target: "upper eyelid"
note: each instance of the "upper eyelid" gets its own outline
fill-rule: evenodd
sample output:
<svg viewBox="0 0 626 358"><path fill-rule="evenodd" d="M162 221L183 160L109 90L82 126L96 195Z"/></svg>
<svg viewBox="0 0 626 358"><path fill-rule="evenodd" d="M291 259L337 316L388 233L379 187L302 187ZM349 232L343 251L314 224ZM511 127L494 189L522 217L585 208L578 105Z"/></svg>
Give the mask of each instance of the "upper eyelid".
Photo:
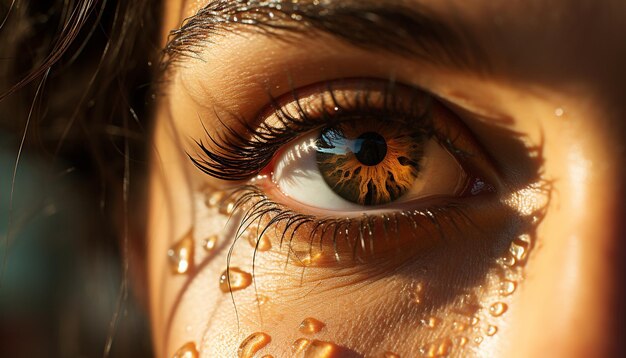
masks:
<svg viewBox="0 0 626 358"><path fill-rule="evenodd" d="M278 99L270 99L270 111L279 116L283 123L291 124L291 127L281 128L262 122L260 126L256 126L245 119L239 119L242 130L235 130L222 122L227 134L217 138L207 132L207 144L201 140L195 140L200 152L189 156L197 168L214 178L231 181L240 181L248 179L260 172L282 145L295 138L295 134L302 134L321 126L330 124L329 119L334 117L341 118L341 113L327 113L315 115L307 111L303 113L305 117L301 118L285 110L285 102ZM429 107L418 108L414 101L420 100L429 101L432 97L419 89L400 84L391 84L387 81L382 85L380 80L366 79L340 80L334 88L328 82L324 88L328 92L321 91L321 98L325 98L327 93L331 94L332 106L343 111L362 110L373 113L377 110L390 114L401 110L396 101L400 99L393 91L406 90L411 96L409 106L402 114L414 121L428 120ZM364 96L368 98L375 88L384 99L382 104L388 108L377 107L368 102L355 99L351 101L344 96L332 95L340 93L334 91L345 90L351 86L358 86L353 98ZM293 94L298 92L289 93L294 101L286 103L299 103L301 98ZM355 107L351 109L349 106L364 106L359 108ZM257 161L263 153L262 161ZM269 112L265 111L263 116L267 116Z"/></svg>

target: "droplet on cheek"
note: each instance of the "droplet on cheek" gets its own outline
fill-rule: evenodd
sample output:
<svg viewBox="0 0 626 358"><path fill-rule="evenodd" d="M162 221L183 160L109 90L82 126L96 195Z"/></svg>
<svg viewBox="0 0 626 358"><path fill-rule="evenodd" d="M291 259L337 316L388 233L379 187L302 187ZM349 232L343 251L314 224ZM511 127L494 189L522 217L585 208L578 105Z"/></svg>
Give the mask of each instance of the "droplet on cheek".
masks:
<svg viewBox="0 0 626 358"><path fill-rule="evenodd" d="M172 358L197 358L199 355L194 342L188 342L175 352Z"/></svg>
<svg viewBox="0 0 626 358"><path fill-rule="evenodd" d="M508 308L508 307L505 303L501 302L499 302L492 304L489 308L489 312L492 316L496 317L500 316L506 312Z"/></svg>
<svg viewBox="0 0 626 358"><path fill-rule="evenodd" d="M215 249L216 245L217 245L218 237L217 235L213 235L203 240L202 246L204 249L205 250L210 253L211 252Z"/></svg>
<svg viewBox="0 0 626 358"><path fill-rule="evenodd" d="M504 296L508 296L512 294L516 289L517 285L515 281L506 280L501 283L501 287L499 291L500 294Z"/></svg>
<svg viewBox="0 0 626 358"><path fill-rule="evenodd" d="M213 208L217 207L221 204L224 199L226 195L223 191L215 191L208 193L205 197L205 205L209 208Z"/></svg>
<svg viewBox="0 0 626 358"><path fill-rule="evenodd" d="M303 352L310 344L311 343L309 339L303 338L298 338L292 345L292 349L295 355L296 354Z"/></svg>
<svg viewBox="0 0 626 358"><path fill-rule="evenodd" d="M441 357L449 355L453 345L452 339L446 338L440 341L429 344L427 347L422 349L423 353L426 357Z"/></svg>
<svg viewBox="0 0 626 358"><path fill-rule="evenodd" d="M310 317L304 319L301 323L299 327L299 331L304 334L313 334L317 333L321 331L325 325L324 323L314 318Z"/></svg>
<svg viewBox="0 0 626 358"><path fill-rule="evenodd" d="M304 354L304 358L332 358L339 357L341 353L339 347L334 343L316 340L313 340L308 346Z"/></svg>
<svg viewBox="0 0 626 358"><path fill-rule="evenodd" d="M263 332L255 332L242 341L239 347L238 352L238 358L252 358L259 350L268 345L271 341L271 337L267 334Z"/></svg>
<svg viewBox="0 0 626 358"><path fill-rule="evenodd" d="M232 267L226 270L221 274L219 284L221 291L225 293L244 289L249 286L252 282L252 275L236 267Z"/></svg>
<svg viewBox="0 0 626 358"><path fill-rule="evenodd" d="M384 353L384 358L400 358L400 354L399 356L398 354L391 352L388 351Z"/></svg>
<svg viewBox="0 0 626 358"><path fill-rule="evenodd" d="M183 237L183 238L173 245L170 248L167 252L169 263L173 273L178 274L186 274L193 264L194 242L192 235L192 230Z"/></svg>
<svg viewBox="0 0 626 358"><path fill-rule="evenodd" d="M433 329L437 327L441 322L442 321L438 318L433 316L434 317L429 317L428 319L424 320L422 320L422 324L428 327L428 328Z"/></svg>
<svg viewBox="0 0 626 358"><path fill-rule="evenodd" d="M486 333L488 336L492 336L496 334L498 329L496 326L490 325L489 325L486 331Z"/></svg>
<svg viewBox="0 0 626 358"><path fill-rule="evenodd" d="M264 234L259 237L257 237L257 235L253 233L248 233L247 235L248 241L252 248L254 248L259 251L263 252L265 251L269 251L272 247L270 239L267 236L267 234Z"/></svg>

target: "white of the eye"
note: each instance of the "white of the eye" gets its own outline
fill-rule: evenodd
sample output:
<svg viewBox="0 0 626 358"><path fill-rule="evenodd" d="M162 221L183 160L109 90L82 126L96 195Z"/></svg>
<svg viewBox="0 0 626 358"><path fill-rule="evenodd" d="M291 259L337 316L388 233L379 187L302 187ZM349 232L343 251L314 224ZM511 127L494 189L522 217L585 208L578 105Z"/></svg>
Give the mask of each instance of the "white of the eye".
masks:
<svg viewBox="0 0 626 358"><path fill-rule="evenodd" d="M289 146L289 148L279 157L275 166L273 177L274 182L284 195L303 204L316 208L330 210L353 211L363 210L362 206L350 202L344 199L332 191L323 178L318 168L316 160L316 141L319 136L319 131L305 136Z"/></svg>
<svg viewBox="0 0 626 358"><path fill-rule="evenodd" d="M319 131L303 137L292 144L278 158L272 179L283 195L293 199L304 205L318 209L356 213L373 210L346 200L334 192L327 184L319 170L316 159L316 141L319 136ZM410 201L422 197L427 197L439 195L451 195L458 192L466 181L466 175L454 157L433 138L424 145L424 157L421 163L421 169L418 177L410 191L397 201L398 204L406 201Z"/></svg>

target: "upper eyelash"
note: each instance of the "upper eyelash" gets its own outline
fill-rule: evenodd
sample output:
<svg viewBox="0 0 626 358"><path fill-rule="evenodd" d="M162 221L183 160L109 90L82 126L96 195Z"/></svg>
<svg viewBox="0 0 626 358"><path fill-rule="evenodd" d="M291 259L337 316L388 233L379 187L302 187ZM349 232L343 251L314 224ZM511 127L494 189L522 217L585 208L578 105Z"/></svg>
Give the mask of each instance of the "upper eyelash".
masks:
<svg viewBox="0 0 626 358"><path fill-rule="evenodd" d="M373 105L368 101L370 92L366 87L356 90L351 98L343 98L343 102L338 99L331 84L327 84L326 91L331 97L331 105L322 102L320 115L312 116L305 110L300 98L294 89L290 94L296 109L295 114L287 112L277 99L271 97L271 105L275 116L281 123L283 127L274 127L264 122L255 128L244 119L237 119L244 131L238 131L222 122L225 132L220 135L211 135L207 133L207 142L196 140L200 152L195 156L189 155L190 160L203 172L215 178L230 181L241 181L249 179L261 172L271 161L280 148L298 136L322 127L336 125L364 115L380 117L381 121L387 120L411 122L414 127L418 122L423 129L431 134L434 130L430 121L430 106L423 108L416 105L418 96L422 100L429 95L417 89L407 106L402 99L395 95L395 84L389 83L385 88L382 107Z"/></svg>

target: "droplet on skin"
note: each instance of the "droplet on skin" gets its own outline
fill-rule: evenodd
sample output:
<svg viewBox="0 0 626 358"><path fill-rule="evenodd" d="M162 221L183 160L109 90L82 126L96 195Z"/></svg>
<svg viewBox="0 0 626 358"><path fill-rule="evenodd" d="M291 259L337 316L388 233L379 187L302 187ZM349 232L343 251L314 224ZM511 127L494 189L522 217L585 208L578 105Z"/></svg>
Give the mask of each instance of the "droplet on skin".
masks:
<svg viewBox="0 0 626 358"><path fill-rule="evenodd" d="M469 323L473 326L476 326L480 321L480 319L478 317L474 316L473 318L472 316L471 323Z"/></svg>
<svg viewBox="0 0 626 358"><path fill-rule="evenodd" d="M190 268L193 264L194 246L194 241L192 235L192 230L179 241L170 247L167 253L172 272L176 274L182 274L187 273Z"/></svg>
<svg viewBox="0 0 626 358"><path fill-rule="evenodd" d="M501 302L496 302L489 307L489 312L492 316L496 317L500 316L506 312L508 308L508 307L505 303Z"/></svg>
<svg viewBox="0 0 626 358"><path fill-rule="evenodd" d="M458 343L459 341L458 345L462 347L466 345L468 342L468 338L463 336L458 338Z"/></svg>
<svg viewBox="0 0 626 358"><path fill-rule="evenodd" d="M215 192L208 193L205 198L205 205L209 208L213 208L217 207L221 204L225 197L225 193L222 191L213 191Z"/></svg>
<svg viewBox="0 0 626 358"><path fill-rule="evenodd" d="M501 287L499 291L501 295L505 296L509 296L510 295L516 290L516 286L517 286L516 282L508 280L506 280L502 282Z"/></svg>
<svg viewBox="0 0 626 358"><path fill-rule="evenodd" d="M559 107L560 108L556 108L554 112L555 116L560 117L562 117L564 113L564 109Z"/></svg>
<svg viewBox="0 0 626 358"><path fill-rule="evenodd" d="M482 336L478 336L474 338L474 343L478 345L482 343L483 339L483 337Z"/></svg>
<svg viewBox="0 0 626 358"><path fill-rule="evenodd" d="M492 336L496 334L498 330L497 326L489 325L486 331L486 333L488 336Z"/></svg>
<svg viewBox="0 0 626 358"><path fill-rule="evenodd" d="M259 305L263 305L267 303L269 301L269 297L268 297L264 295L258 295L257 297L257 301Z"/></svg>
<svg viewBox="0 0 626 358"><path fill-rule="evenodd" d="M304 351L310 344L311 343L309 339L303 338L298 338L292 345L292 349L295 354L300 353Z"/></svg>
<svg viewBox="0 0 626 358"><path fill-rule="evenodd" d="M233 202L222 202L219 207L218 212L223 215L230 215L234 212L235 208L235 203Z"/></svg>
<svg viewBox="0 0 626 358"><path fill-rule="evenodd" d="M446 338L442 340L438 346L437 351L437 355L438 357L450 355L449 354L453 346L453 342L450 338Z"/></svg>
<svg viewBox="0 0 626 358"><path fill-rule="evenodd" d="M338 358L340 354L340 350L338 346L334 343L316 340L313 340L308 346L304 354L304 358Z"/></svg>
<svg viewBox="0 0 626 358"><path fill-rule="evenodd" d="M263 356L261 357L263 358L275 358L271 355L265 355Z"/></svg>
<svg viewBox="0 0 626 358"><path fill-rule="evenodd" d="M176 351L172 357L173 358L197 358L199 355L194 342L187 342L180 348Z"/></svg>
<svg viewBox="0 0 626 358"><path fill-rule="evenodd" d="M299 331L304 334L314 334L319 332L324 328L325 324L322 322L316 319L311 317L306 317L301 323L299 327Z"/></svg>
<svg viewBox="0 0 626 358"><path fill-rule="evenodd" d="M257 239L257 238L256 234L252 233L248 233L247 235L248 241L252 248L254 248L259 251L264 252L264 251L268 251L272 248L271 242L267 236L267 234L263 234L262 236Z"/></svg>
<svg viewBox="0 0 626 358"><path fill-rule="evenodd" d="M465 323L457 322L459 321L454 321L452 325L454 331L457 332L461 332L466 330L467 329L467 325Z"/></svg>
<svg viewBox="0 0 626 358"><path fill-rule="evenodd" d="M515 257L507 255L508 256L503 257L501 261L503 265L510 267L514 266L516 264L516 260Z"/></svg>
<svg viewBox="0 0 626 358"><path fill-rule="evenodd" d="M384 358L400 358L400 355L397 354L393 352L388 351L384 353Z"/></svg>
<svg viewBox="0 0 626 358"><path fill-rule="evenodd" d="M293 256L291 260L295 266L304 267L312 266L316 264L321 259L322 255L321 253L315 253L311 254L308 250L304 252L296 252Z"/></svg>
<svg viewBox="0 0 626 358"><path fill-rule="evenodd" d="M268 345L271 341L271 337L267 334L263 332L255 332L242 341L239 347L238 352L238 358L251 358L261 349Z"/></svg>
<svg viewBox="0 0 626 358"><path fill-rule="evenodd" d="M429 328L433 329L437 327L441 321L439 318L432 316L434 317L430 317L426 320L422 320L422 324L428 327Z"/></svg>
<svg viewBox="0 0 626 358"><path fill-rule="evenodd" d="M203 240L202 247L208 252L212 252L215 248L218 240L218 236L217 235L213 235Z"/></svg>
<svg viewBox="0 0 626 358"><path fill-rule="evenodd" d="M416 303L421 303L423 299L424 284L421 282L417 282L419 283L416 283L414 288L410 294L411 299Z"/></svg>
<svg viewBox="0 0 626 358"><path fill-rule="evenodd" d="M252 281L252 275L236 267L232 267L228 270L226 270L221 274L219 284L221 291L225 293L232 291L242 290L251 285ZM229 286L228 274L230 277L230 284Z"/></svg>

